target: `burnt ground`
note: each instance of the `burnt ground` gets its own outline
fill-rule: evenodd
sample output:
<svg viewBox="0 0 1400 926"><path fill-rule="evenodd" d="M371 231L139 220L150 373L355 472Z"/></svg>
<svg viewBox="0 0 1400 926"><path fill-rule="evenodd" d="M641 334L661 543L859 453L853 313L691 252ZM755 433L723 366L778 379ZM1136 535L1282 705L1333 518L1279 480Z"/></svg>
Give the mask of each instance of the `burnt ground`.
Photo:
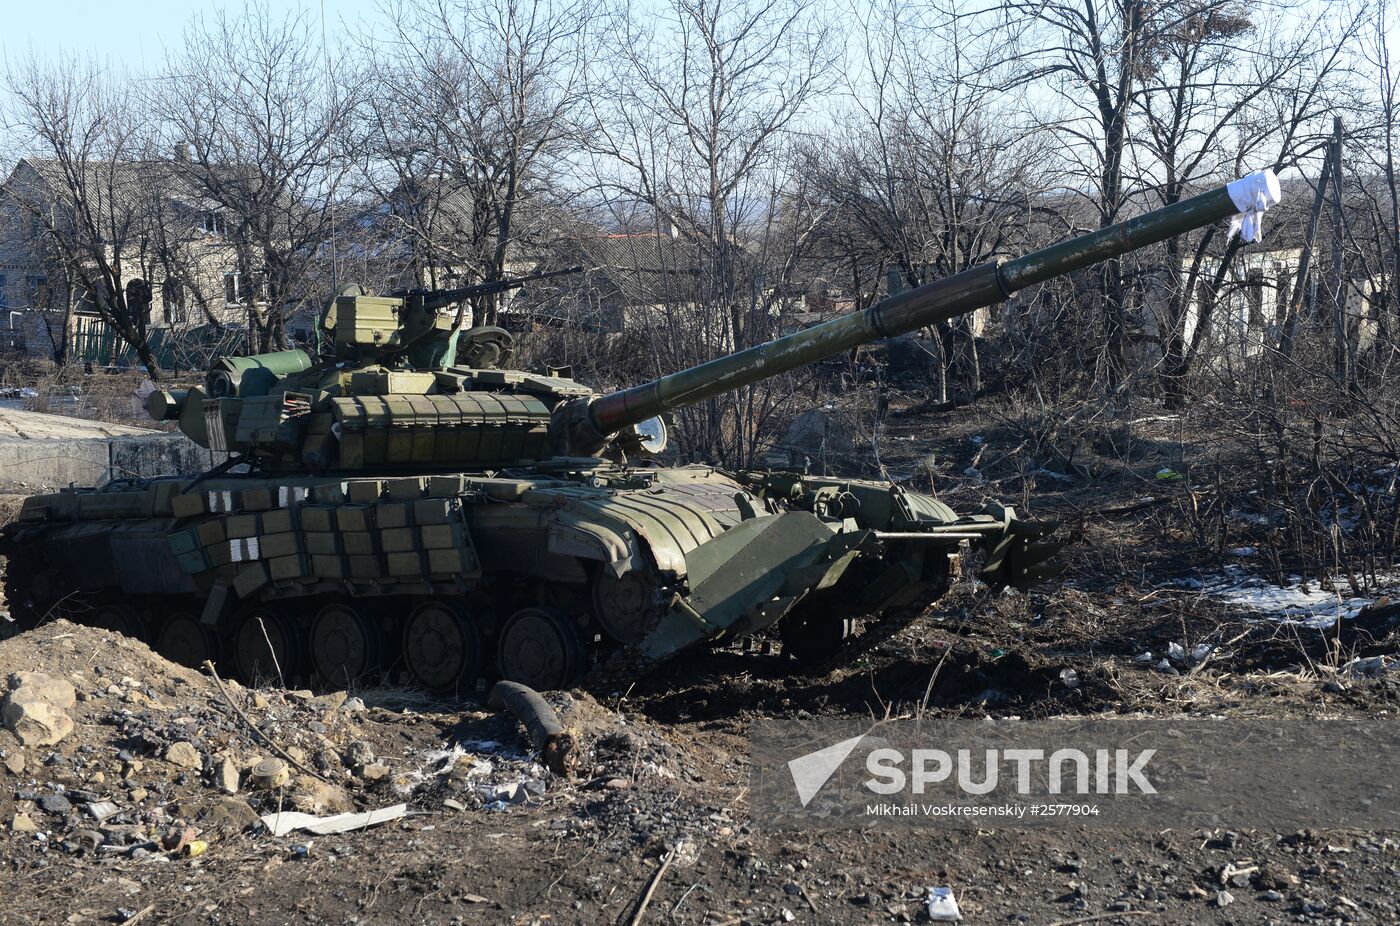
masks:
<svg viewBox="0 0 1400 926"><path fill-rule="evenodd" d="M1122 714L1311 717L1390 716L1400 700L1400 674L1356 678L1339 668L1355 657L1395 653L1396 636L1385 604L1326 633L1259 621L1167 581L1222 565L1180 516L1193 490L1152 484L1153 473L1198 451L1165 437L1156 450L1082 481L1038 480L1033 513L1068 519L1067 575L1036 592L995 594L966 582L913 626L855 663L820 678L800 677L778 656L719 652L689 658L624 690L580 690L550 697L581 740L582 768L576 779L557 779L536 764L513 721L474 705L436 705L401 690L352 691L342 695L227 688L102 631L58 623L0 642L0 676L32 669L71 680L78 692L73 733L54 747L23 748L1 731L0 811L5 923L631 923L665 856L671 858L639 921L647 923L731 924L920 922L928 886L950 886L968 923L1400 923L1400 838L1388 831L1117 831L1073 825L1033 829L776 831L750 813L746 734L753 719L792 716L881 716L911 712L928 695L928 714L946 717ZM281 806L379 808L399 801L411 810L403 820L348 834L273 838L251 821ZM1016 479L954 478L997 436L973 435L970 426L941 435L940 486L950 502L966 509L984 494L1019 499ZM269 753L271 740L307 767L281 788L257 790L246 770ZM1135 659L1144 651L1162 655L1172 644L1217 646L1205 662L1161 668ZM235 795L214 786L225 758L242 773ZM189 743L198 758L183 765L168 759L174 743ZM105 799L118 809L100 825L85 806ZM208 850L165 849L193 836ZM1223 541L1250 543L1245 525ZM1229 878L1226 865L1258 871ZM228 706L238 703L258 735Z"/></svg>

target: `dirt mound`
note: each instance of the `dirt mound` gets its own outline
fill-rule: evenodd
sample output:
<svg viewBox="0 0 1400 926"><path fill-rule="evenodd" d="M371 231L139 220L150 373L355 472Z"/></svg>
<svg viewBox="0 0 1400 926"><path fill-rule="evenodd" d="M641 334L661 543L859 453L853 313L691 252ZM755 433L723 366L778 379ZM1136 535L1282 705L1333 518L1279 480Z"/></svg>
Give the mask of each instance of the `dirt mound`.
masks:
<svg viewBox="0 0 1400 926"><path fill-rule="evenodd" d="M512 716L462 705L437 705L408 690L316 693L308 691L254 690L164 660L138 640L59 620L0 643L0 682L6 725L0 733L0 819L11 834L11 852L43 855L57 851L82 859L124 861L187 855L245 832L261 834L260 816L286 809L321 815L407 803L412 813L515 812L540 803L584 809L575 822L609 808L629 818L635 839L654 828L660 813L651 809L673 804L679 753L654 724L632 721L583 693L549 695L563 722L578 733L582 760L579 780L557 780L541 765ZM28 727L11 723L12 716L34 716Z"/></svg>
<svg viewBox="0 0 1400 926"><path fill-rule="evenodd" d="M389 769L375 764L366 706L341 694L312 697L309 692L256 693L164 660L140 642L108 631L58 621L0 643L0 678L8 679L4 732L0 734L0 752L12 787L0 792L0 813L15 837L34 835L33 846L46 851L54 840L71 851L137 857L190 842L187 828L227 834L245 829L280 802L314 813L350 810L358 803L352 794L389 775ZM51 691L71 690L71 704L49 698L68 721L48 735L32 735L12 722L27 706L10 704L34 684ZM256 791L254 770L266 759L278 759L287 769L282 787Z"/></svg>

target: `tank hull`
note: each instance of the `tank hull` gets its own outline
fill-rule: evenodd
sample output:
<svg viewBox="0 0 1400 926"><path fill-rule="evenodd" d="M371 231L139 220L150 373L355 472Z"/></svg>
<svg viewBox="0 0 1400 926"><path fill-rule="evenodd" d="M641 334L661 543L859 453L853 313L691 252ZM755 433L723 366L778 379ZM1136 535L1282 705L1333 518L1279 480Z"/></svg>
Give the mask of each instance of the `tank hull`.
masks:
<svg viewBox="0 0 1400 926"><path fill-rule="evenodd" d="M465 695L497 676L548 689L573 684L587 671L634 674L690 649L771 633L809 667L837 658L884 615L922 610L944 593L967 546L985 548L990 567L1009 581L1028 577L1035 564L1006 559L1010 546L1023 551L1038 532L999 508L962 518L934 499L883 484L768 473L726 474L708 467L632 469L594 460L565 459L510 475L448 474L420 477L239 477L143 480L32 497L0 539L8 559L7 596L16 619L32 625L55 615L104 625L141 638L172 659L196 665L209 660L249 682L360 684L405 672L418 685Z"/></svg>

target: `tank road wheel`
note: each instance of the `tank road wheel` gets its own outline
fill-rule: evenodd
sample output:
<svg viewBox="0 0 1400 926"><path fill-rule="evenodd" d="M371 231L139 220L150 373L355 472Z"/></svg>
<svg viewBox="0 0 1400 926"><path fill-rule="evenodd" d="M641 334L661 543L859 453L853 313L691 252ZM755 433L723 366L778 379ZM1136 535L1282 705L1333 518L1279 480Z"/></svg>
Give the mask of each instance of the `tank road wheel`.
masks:
<svg viewBox="0 0 1400 926"><path fill-rule="evenodd" d="M301 648L295 626L290 619L270 609L259 607L242 613L235 626L232 656L235 670L244 683L251 686L272 681L284 687L298 676Z"/></svg>
<svg viewBox="0 0 1400 926"><path fill-rule="evenodd" d="M142 632L144 625L141 615L134 609L126 605L112 603L99 605L95 610L83 623L99 628L110 630L135 639L144 639Z"/></svg>
<svg viewBox="0 0 1400 926"><path fill-rule="evenodd" d="M627 645L639 643L656 624L662 612L657 603L658 580L648 572L641 570L629 570L618 577L605 568L599 570L593 585L594 608L600 625L617 642Z"/></svg>
<svg viewBox="0 0 1400 926"><path fill-rule="evenodd" d="M438 601L428 601L417 606L410 614L405 625L403 641L403 661L411 676L419 686L436 693L475 693L477 679L482 669L483 649L480 636L475 626L461 609Z"/></svg>
<svg viewBox="0 0 1400 926"><path fill-rule="evenodd" d="M155 649L163 657L175 663L194 668L201 667L206 660L217 661L219 654L217 636L207 627L202 624L198 614L190 611L177 611L170 614L162 623L155 636Z"/></svg>
<svg viewBox="0 0 1400 926"><path fill-rule="evenodd" d="M576 625L558 612L541 608L524 608L508 618L500 634L497 665L503 679L521 683L537 690L564 689L577 678L583 664L583 646Z"/></svg>
<svg viewBox="0 0 1400 926"><path fill-rule="evenodd" d="M322 684L346 686L363 679L377 671L381 662L381 642L379 632L373 621L359 608L347 602L331 602L321 609L312 620L309 642L311 669Z"/></svg>
<svg viewBox="0 0 1400 926"><path fill-rule="evenodd" d="M855 619L829 614L797 612L788 614L783 620L780 628L784 651L794 657L799 664L806 666L819 664L835 655L855 632Z"/></svg>

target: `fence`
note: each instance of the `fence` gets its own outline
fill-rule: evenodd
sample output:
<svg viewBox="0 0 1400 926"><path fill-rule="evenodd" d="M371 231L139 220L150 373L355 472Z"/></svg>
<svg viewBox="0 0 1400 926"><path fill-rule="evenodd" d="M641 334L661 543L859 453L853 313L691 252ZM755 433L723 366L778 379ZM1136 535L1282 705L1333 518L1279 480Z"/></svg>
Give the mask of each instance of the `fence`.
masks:
<svg viewBox="0 0 1400 926"><path fill-rule="evenodd" d="M148 344L155 360L163 369L179 369L203 366L211 353L233 352L234 343L241 343L243 336L242 330L227 329L221 334L210 328L204 327L176 335L168 329L156 328L148 332ZM134 348L122 340L114 329L99 317L74 316L70 337L70 358L77 363L90 363L96 366L140 367L142 363Z"/></svg>

